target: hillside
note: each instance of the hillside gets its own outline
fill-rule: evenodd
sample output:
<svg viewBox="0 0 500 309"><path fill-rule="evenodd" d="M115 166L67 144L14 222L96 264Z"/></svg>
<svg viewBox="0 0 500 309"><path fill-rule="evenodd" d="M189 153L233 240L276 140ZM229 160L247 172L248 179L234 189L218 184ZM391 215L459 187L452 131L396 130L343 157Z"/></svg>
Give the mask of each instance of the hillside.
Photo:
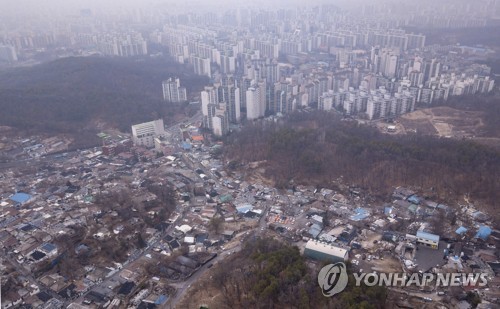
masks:
<svg viewBox="0 0 500 309"><path fill-rule="evenodd" d="M353 276L349 275L349 283L346 289L341 294L330 297L323 296L318 285L317 275L324 264L320 263L316 264L308 263L297 247L286 244L270 238L253 238L244 243L241 251L236 253L214 267L209 279L201 280L190 289L189 295L179 304L178 308L199 308L201 303L210 308L343 308L391 308L387 297L389 293L384 287L355 286Z"/></svg>
<svg viewBox="0 0 500 309"><path fill-rule="evenodd" d="M177 112L183 112L183 108L162 102L161 81L169 77L178 76L189 91L200 89L206 82L205 78L196 76L181 65L164 58L149 58L133 59L89 57L85 58L66 58L28 68L23 68L0 72L0 124L34 132L59 133L80 133L84 131L93 131L95 123L102 123L128 132L130 124L153 119L162 115L167 123Z"/></svg>
<svg viewBox="0 0 500 309"><path fill-rule="evenodd" d="M440 44L443 45L453 45L457 44L471 46L476 45L491 46L496 47L500 46L500 41L498 35L496 35L500 29L500 25L494 24L483 27L460 29L430 28L405 27L405 30L416 33L422 33L426 35L426 45Z"/></svg>
<svg viewBox="0 0 500 309"><path fill-rule="evenodd" d="M255 161L266 161L266 176L273 179L277 186L289 187L291 179L296 184L307 184L334 189L338 179L342 178L345 184L356 185L368 191L373 195L387 200L395 186L412 186L421 188L440 200L448 202L461 199L465 194L469 194L476 204L493 215L498 215L497 209L500 198L500 184L497 179L500 172L500 152L473 142L411 134L398 136L383 134L372 128L341 120L330 114L312 113L299 113L291 115L284 123L272 124L268 123L249 125L237 134L230 136L226 142L226 158L234 161L228 166L233 167Z"/></svg>

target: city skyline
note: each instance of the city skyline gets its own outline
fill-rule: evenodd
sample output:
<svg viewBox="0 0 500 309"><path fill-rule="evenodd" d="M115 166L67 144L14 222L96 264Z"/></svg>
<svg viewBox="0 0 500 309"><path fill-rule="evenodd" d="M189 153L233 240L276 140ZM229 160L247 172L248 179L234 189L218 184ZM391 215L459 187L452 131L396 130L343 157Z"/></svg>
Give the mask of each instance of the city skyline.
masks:
<svg viewBox="0 0 500 309"><path fill-rule="evenodd" d="M500 87L500 0L399 0L277 1L53 0L5 2L0 13L0 241L1 307L42 309L121 308L400 308L494 308L500 301L500 181ZM443 273L464 278L462 283L448 282L451 288L429 282ZM399 284L374 285L369 279L390 277L397 274ZM336 271L342 271L343 285L335 288L331 280ZM420 284L405 284L406 274L427 279ZM482 279L480 285L466 280L468 273ZM354 287L349 277L360 279ZM332 287L340 297L330 297Z"/></svg>

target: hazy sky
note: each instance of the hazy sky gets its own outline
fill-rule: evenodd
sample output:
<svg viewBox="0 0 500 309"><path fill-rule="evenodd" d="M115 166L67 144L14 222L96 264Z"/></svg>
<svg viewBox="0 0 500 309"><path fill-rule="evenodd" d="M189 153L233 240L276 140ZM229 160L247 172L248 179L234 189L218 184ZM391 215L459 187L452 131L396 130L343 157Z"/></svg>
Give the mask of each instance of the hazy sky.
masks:
<svg viewBox="0 0 500 309"><path fill-rule="evenodd" d="M81 9L91 9L94 16L111 15L141 11L142 13L159 12L173 14L178 14L191 12L202 13L209 11L222 13L228 10L238 7L249 7L267 9L279 7L287 7L293 9L306 6L311 6L324 2L334 4L351 0L235 0L113 0L0 0L0 35L5 31L17 31L43 29L49 22L52 26L59 21L63 21L68 18L79 17Z"/></svg>
<svg viewBox="0 0 500 309"><path fill-rule="evenodd" d="M166 8L168 12L178 13L179 10L185 10L191 12L197 10L201 13L205 10L222 12L238 6L262 8L281 7L298 8L296 7L311 6L326 3L336 5L340 7L347 8L357 7L361 4L375 5L378 6L382 3L392 3L392 5L401 7L418 5L425 8L429 8L435 6L442 8L447 5L455 7L467 2L474 8L480 8L488 0L420 0L416 1L412 0L179 0L60 0L0 0L0 16L8 18L5 19L14 19L41 15L47 17L67 16L79 13L81 9L91 9L95 14L111 12L112 11L118 12L131 9L140 9L145 12L160 8Z"/></svg>
<svg viewBox="0 0 500 309"><path fill-rule="evenodd" d="M229 7L242 6L287 6L292 8L298 6L303 6L315 3L327 3L336 4L341 2L345 2L348 0L255 0L251 1L243 0L146 0L0 0L0 14L20 14L24 15L35 12L44 12L48 11L69 13L78 11L83 8L100 9L147 8L152 8L159 5L163 6L168 5L179 6L195 4L200 7L210 7L216 10L224 10ZM352 0L347 2L353 2Z"/></svg>

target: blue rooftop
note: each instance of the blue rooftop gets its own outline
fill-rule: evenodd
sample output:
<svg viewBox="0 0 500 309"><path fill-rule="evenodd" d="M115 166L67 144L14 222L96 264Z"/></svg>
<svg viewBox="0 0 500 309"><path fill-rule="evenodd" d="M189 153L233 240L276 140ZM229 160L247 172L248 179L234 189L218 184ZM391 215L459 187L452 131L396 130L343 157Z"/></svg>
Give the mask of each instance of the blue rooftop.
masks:
<svg viewBox="0 0 500 309"><path fill-rule="evenodd" d="M370 215L364 208L356 208L355 210L355 214L350 217L351 220L356 221L360 221L366 218Z"/></svg>
<svg viewBox="0 0 500 309"><path fill-rule="evenodd" d="M418 204L416 205L420 204L420 199L417 195L414 195L410 196L407 200L412 203L414 204Z"/></svg>
<svg viewBox="0 0 500 309"><path fill-rule="evenodd" d="M56 249L56 246L50 243L47 243L45 244L40 248L46 252L50 253L51 252Z"/></svg>
<svg viewBox="0 0 500 309"><path fill-rule="evenodd" d="M480 238L484 240L485 240L490 236L492 231L490 227L486 226L481 226L478 231L475 237L476 238Z"/></svg>
<svg viewBox="0 0 500 309"><path fill-rule="evenodd" d="M455 233L460 235L465 233L465 231L466 233L468 229L462 226L458 228L455 232Z"/></svg>
<svg viewBox="0 0 500 309"><path fill-rule="evenodd" d="M192 148L191 144L187 142L183 142L181 145L184 150L190 150Z"/></svg>
<svg viewBox="0 0 500 309"><path fill-rule="evenodd" d="M439 236L434 234L429 233L421 231L418 231L416 235L417 238L421 238L430 240L435 242L439 242Z"/></svg>
<svg viewBox="0 0 500 309"><path fill-rule="evenodd" d="M160 295L158 299L155 301L155 305L161 305L165 303L168 299L169 298L165 295Z"/></svg>
<svg viewBox="0 0 500 309"><path fill-rule="evenodd" d="M17 193L10 197L10 200L14 201L14 202L22 204L26 202L30 199L31 199L31 195L24 193Z"/></svg>

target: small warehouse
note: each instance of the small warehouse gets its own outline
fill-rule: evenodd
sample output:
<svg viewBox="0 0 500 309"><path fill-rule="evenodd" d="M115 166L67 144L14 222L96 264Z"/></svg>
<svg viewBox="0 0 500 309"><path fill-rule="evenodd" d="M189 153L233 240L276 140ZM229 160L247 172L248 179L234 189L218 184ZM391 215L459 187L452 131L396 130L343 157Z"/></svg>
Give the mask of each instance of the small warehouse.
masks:
<svg viewBox="0 0 500 309"><path fill-rule="evenodd" d="M434 249L438 249L439 243L439 236L437 235L421 231L418 231L416 235L416 240L417 244L422 244L430 247Z"/></svg>
<svg viewBox="0 0 500 309"><path fill-rule="evenodd" d="M342 248L332 245L317 241L313 240L309 240L305 246L304 255L309 258L321 261L327 261L335 263L338 262L343 262L347 261L348 257L348 253L347 249Z"/></svg>

